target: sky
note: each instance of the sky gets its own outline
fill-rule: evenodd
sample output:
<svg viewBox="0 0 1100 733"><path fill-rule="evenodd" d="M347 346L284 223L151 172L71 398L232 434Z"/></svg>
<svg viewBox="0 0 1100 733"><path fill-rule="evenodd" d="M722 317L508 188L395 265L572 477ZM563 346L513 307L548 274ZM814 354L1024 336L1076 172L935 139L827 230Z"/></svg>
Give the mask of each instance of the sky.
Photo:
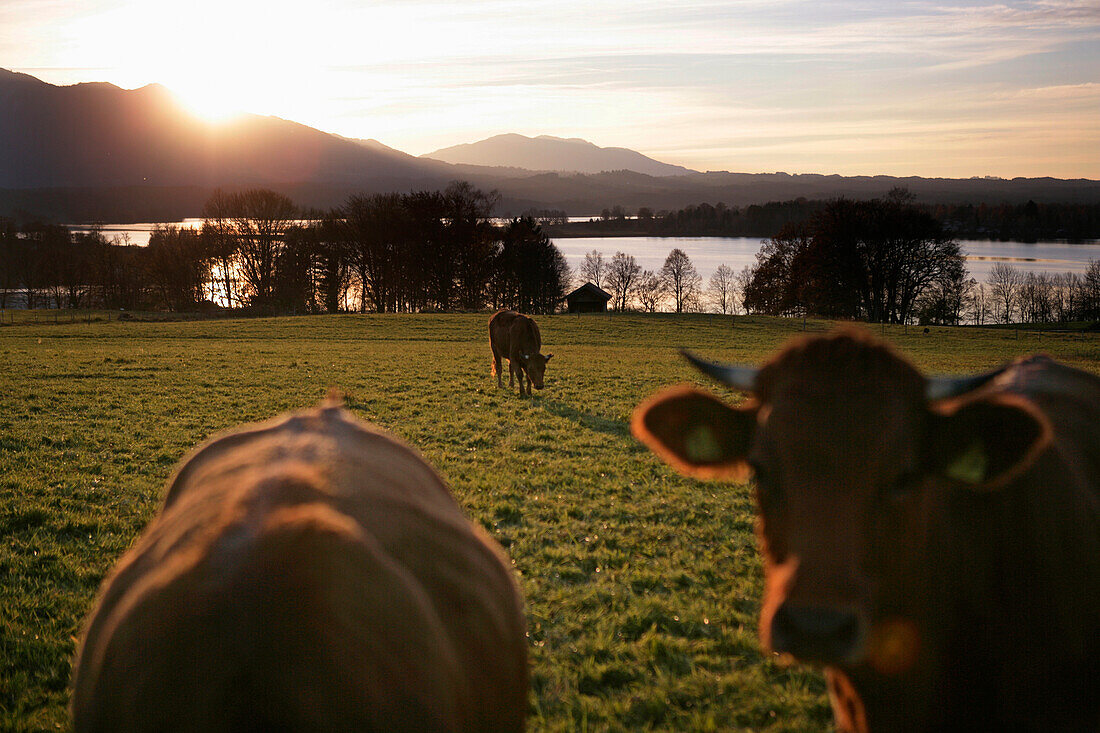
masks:
<svg viewBox="0 0 1100 733"><path fill-rule="evenodd" d="M158 81L173 90L191 109L215 119L239 110L282 117L348 137L371 138L414 155L507 132L583 138L601 146L629 147L665 162L702 170L942 177L1033 176L1100 179L1100 0L1011 2L796 0L614 0L311 1L165 0L0 0L0 66L61 84L104 80L129 89Z"/></svg>

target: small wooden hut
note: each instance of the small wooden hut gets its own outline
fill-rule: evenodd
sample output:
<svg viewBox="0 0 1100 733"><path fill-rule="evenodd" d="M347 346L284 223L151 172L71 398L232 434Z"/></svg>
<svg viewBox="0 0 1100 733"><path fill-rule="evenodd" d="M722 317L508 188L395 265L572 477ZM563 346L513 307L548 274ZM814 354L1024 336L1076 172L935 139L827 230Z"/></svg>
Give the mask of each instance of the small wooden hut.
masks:
<svg viewBox="0 0 1100 733"><path fill-rule="evenodd" d="M602 312L606 312L608 302L612 296L591 282L587 282L567 295L566 299L569 313Z"/></svg>

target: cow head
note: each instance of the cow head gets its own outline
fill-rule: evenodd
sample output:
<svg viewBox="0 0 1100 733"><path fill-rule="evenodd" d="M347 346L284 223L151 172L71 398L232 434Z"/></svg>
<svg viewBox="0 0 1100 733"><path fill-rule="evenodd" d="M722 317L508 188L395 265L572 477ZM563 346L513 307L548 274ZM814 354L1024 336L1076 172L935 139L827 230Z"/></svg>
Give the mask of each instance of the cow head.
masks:
<svg viewBox="0 0 1100 733"><path fill-rule="evenodd" d="M895 599L906 595L910 576L927 564L919 554L936 485L945 490L990 491L999 488L1027 466L1050 438L1047 421L1025 401L989 390L972 391L997 373L964 380L928 380L884 345L856 331L797 341L760 370L720 366L689 357L700 369L728 385L752 393L754 399L736 408L691 386L678 386L656 394L635 410L632 432L680 472L697 477L740 479L755 475L761 547L765 563L765 593L759 625L764 647L807 661L842 666L866 662L886 673L903 673L917 659L921 632Z"/></svg>
<svg viewBox="0 0 1100 733"><path fill-rule="evenodd" d="M543 390L544 382L544 377L546 364L554 354L551 353L544 356L540 353L533 354L521 354L526 371L531 382L536 389Z"/></svg>

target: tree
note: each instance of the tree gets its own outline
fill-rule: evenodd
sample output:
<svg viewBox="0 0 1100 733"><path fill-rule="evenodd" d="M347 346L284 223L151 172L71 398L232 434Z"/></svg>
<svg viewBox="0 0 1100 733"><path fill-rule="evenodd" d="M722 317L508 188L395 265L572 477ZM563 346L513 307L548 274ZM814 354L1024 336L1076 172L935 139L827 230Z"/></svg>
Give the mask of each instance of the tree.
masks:
<svg viewBox="0 0 1100 733"><path fill-rule="evenodd" d="M239 251L238 243L233 233L230 219L231 215L231 195L217 188L204 205L202 213L203 220L202 235L208 254L215 267L216 275L220 275L225 306L232 308L236 297L234 287Z"/></svg>
<svg viewBox="0 0 1100 733"><path fill-rule="evenodd" d="M499 252L497 233L489 218L500 197L496 190L486 193L463 181L451 182L443 194L444 206L444 252L449 252L453 260L458 306L469 311L482 308L488 296L488 284L493 275L494 261ZM453 307L450 297L442 297L440 308L447 311Z"/></svg>
<svg viewBox="0 0 1100 733"><path fill-rule="evenodd" d="M895 191L885 200L855 201L840 199L833 201L803 224L785 227L762 248L752 282L745 295L746 308L769 313L811 312L825 316L900 323L909 321L918 298L937 282L958 281L965 275L960 247L930 214L908 204L905 191Z"/></svg>
<svg viewBox="0 0 1100 733"><path fill-rule="evenodd" d="M662 277L650 270L644 270L638 278L635 290L636 299L644 312L657 312L669 294L667 283Z"/></svg>
<svg viewBox="0 0 1100 733"><path fill-rule="evenodd" d="M605 263L601 252L594 249L590 252L585 254L584 262L580 266L579 272L582 279L595 285L602 288L607 274L607 264Z"/></svg>
<svg viewBox="0 0 1100 733"><path fill-rule="evenodd" d="M239 248L242 279L250 290L253 304L263 308L272 308L277 261L285 245L284 236L287 229L296 219L297 209L291 200L284 195L267 189L250 189L232 195L230 212L233 232Z"/></svg>
<svg viewBox="0 0 1100 733"><path fill-rule="evenodd" d="M611 290L616 311L625 311L633 294L637 280L641 273L641 268L637 263L634 257L621 252L616 252L609 265L607 275L607 285Z"/></svg>
<svg viewBox="0 0 1100 733"><path fill-rule="evenodd" d="M971 292L977 284L973 278L967 279L959 272L955 272L939 279L923 291L916 301L916 310L918 323L925 324L958 325L963 316L964 308L969 301Z"/></svg>
<svg viewBox="0 0 1100 733"><path fill-rule="evenodd" d="M360 290L360 311L365 312L369 309L379 313L397 309L399 299L401 260L410 254L406 241L412 229L409 211L404 198L398 193L367 196L351 196L337 214L344 219L348 261L358 275Z"/></svg>
<svg viewBox="0 0 1100 733"><path fill-rule="evenodd" d="M208 229L211 246L218 250L217 257L225 271L227 298L232 298L228 274L231 269L238 270L252 305L265 309L272 309L277 261L285 244L284 235L297 216L297 208L289 198L282 194L266 189L249 189L235 193L215 192L204 208L204 230Z"/></svg>
<svg viewBox="0 0 1100 733"><path fill-rule="evenodd" d="M992 268L987 280L994 311L1003 323L1009 323L1017 308L1022 280L1020 272L1011 266L1001 262L996 262Z"/></svg>
<svg viewBox="0 0 1100 733"><path fill-rule="evenodd" d="M750 265L744 267L735 277L735 286L737 295L746 313L748 313L748 309L745 303L745 295L754 275L754 267Z"/></svg>
<svg viewBox="0 0 1100 733"><path fill-rule="evenodd" d="M495 265L497 271L494 280L494 302L499 307L506 307L529 313L550 313L557 309L564 297L571 274L566 259L531 217L512 219L501 234L501 249Z"/></svg>
<svg viewBox="0 0 1100 733"><path fill-rule="evenodd" d="M751 268L751 277L743 290L743 304L748 312L776 315L790 315L801 313L803 308L802 291L803 283L797 278L796 267L806 259L804 254L812 245L812 238L805 225L790 225L784 227L776 236L764 242L757 256L757 264Z"/></svg>
<svg viewBox="0 0 1100 733"><path fill-rule="evenodd" d="M1080 317L1084 320L1100 320L1100 260L1091 260L1082 279Z"/></svg>
<svg viewBox="0 0 1100 733"><path fill-rule="evenodd" d="M17 287L22 261L22 241L18 234L13 220L6 218L0 218L0 309L8 308L9 293Z"/></svg>
<svg viewBox="0 0 1100 733"><path fill-rule="evenodd" d="M737 278L732 268L725 264L720 264L710 278L708 291L712 305L722 314L734 314L736 310L736 304Z"/></svg>
<svg viewBox="0 0 1100 733"><path fill-rule="evenodd" d="M694 300L698 292L701 280L700 276L687 254L678 248L674 248L666 258L659 275L665 282L673 299L676 312L681 314L684 310L685 304Z"/></svg>
<svg viewBox="0 0 1100 733"><path fill-rule="evenodd" d="M315 230L317 280L325 311L332 313L340 311L342 302L347 308L347 294L351 286L352 258L345 228L338 210L331 210L322 216L309 217L315 219L311 227Z"/></svg>
<svg viewBox="0 0 1100 733"><path fill-rule="evenodd" d="M1022 319L1027 322L1038 323L1050 322L1053 318L1054 308L1054 284L1050 276L1046 272L1040 273L1028 272L1023 278L1020 291L1020 309Z"/></svg>
<svg viewBox="0 0 1100 733"><path fill-rule="evenodd" d="M166 308L173 311L191 310L204 299L207 284L212 279L211 256L204 244L200 233L191 228L183 229L173 226L157 227L153 229L147 247L142 251L145 274Z"/></svg>

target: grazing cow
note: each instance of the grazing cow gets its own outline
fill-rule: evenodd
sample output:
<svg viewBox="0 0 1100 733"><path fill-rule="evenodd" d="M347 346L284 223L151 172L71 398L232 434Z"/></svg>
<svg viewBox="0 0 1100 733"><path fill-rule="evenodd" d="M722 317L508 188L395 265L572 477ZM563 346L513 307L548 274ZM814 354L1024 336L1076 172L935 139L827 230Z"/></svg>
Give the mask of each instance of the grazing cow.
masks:
<svg viewBox="0 0 1100 733"><path fill-rule="evenodd" d="M490 342L493 355L492 374L497 377L498 387L502 386L502 369L501 358L508 358L510 366L510 375L509 386L514 386L514 380L518 376L520 394L530 395L532 383L536 389L542 390L546 363L554 354L541 355L541 333L534 320L529 317L510 310L498 311L489 321ZM527 378L526 392L524 385L525 374Z"/></svg>
<svg viewBox="0 0 1100 733"><path fill-rule="evenodd" d="M844 731L1030 730L1100 731L1100 378L1039 357L1023 359L982 377L952 380L924 377L885 345L858 331L844 331L794 342L760 370L715 365L688 356L706 373L754 397L736 409L691 386L675 387L651 398L634 412L633 432L680 471L700 477L735 478L754 472L765 580L759 635L765 648L824 666L837 726Z"/></svg>
<svg viewBox="0 0 1100 733"><path fill-rule="evenodd" d="M236 430L206 443L182 463L169 483L163 509L105 582L75 665L72 707L75 731L238 731L242 730L363 731L521 731L527 710L528 676L522 601L505 555L480 527L469 522L437 473L412 448L356 419L334 403Z"/></svg>

